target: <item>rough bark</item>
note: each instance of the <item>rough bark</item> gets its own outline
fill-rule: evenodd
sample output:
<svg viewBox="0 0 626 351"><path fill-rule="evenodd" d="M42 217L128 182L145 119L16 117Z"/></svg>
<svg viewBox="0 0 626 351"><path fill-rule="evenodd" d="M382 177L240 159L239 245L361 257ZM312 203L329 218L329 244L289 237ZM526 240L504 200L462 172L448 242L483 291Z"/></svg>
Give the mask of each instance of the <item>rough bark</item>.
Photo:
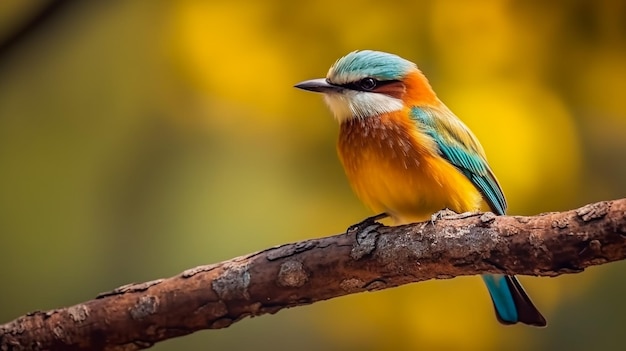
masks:
<svg viewBox="0 0 626 351"><path fill-rule="evenodd" d="M397 227L388 227L377 224L365 225L352 232L334 236L282 245L219 263L190 269L170 278L123 286L100 295L93 300L65 308L43 312L34 312L0 326L0 350L135 350L149 347L159 341L191 333L198 330L224 328L246 317L276 312L283 309L363 291L384 289L412 282L490 272L542 276L555 276L566 273L579 273L586 267L624 259L626 255L626 199L591 204L575 210L527 217L517 216L496 216L490 213L439 214L431 221Z"/></svg>

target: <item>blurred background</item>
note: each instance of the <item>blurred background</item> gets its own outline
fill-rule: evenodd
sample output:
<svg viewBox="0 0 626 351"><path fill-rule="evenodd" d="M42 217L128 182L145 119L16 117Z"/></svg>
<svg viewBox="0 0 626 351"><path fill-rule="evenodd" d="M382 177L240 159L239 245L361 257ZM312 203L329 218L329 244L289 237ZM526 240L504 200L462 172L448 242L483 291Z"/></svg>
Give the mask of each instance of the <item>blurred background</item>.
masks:
<svg viewBox="0 0 626 351"><path fill-rule="evenodd" d="M196 265L212 263L287 242L335 234L370 214L353 195L334 152L338 129L321 97L291 88L298 81L323 76L336 58L356 49L375 49L396 53L419 64L442 99L479 137L508 197L511 214L527 215L574 208L589 202L626 197L626 2L610 1L328 1L76 1L6 0L0 2L0 309L0 324L28 312L73 305L123 284L171 276ZM425 282L379 292L354 295L242 321L224 330L204 331L158 344L153 350L485 350L622 349L626 316L624 262L589 268L585 273L551 278L522 277L522 281L548 319L549 328L503 327L496 322L486 289L477 277Z"/></svg>

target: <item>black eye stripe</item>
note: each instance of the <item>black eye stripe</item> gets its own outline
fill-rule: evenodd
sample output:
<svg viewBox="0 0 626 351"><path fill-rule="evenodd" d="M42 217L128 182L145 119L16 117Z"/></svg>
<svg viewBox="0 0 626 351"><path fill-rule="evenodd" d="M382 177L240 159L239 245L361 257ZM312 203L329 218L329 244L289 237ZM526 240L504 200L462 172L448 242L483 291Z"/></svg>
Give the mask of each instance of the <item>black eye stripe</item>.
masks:
<svg viewBox="0 0 626 351"><path fill-rule="evenodd" d="M370 77L365 78L355 82L351 82L338 85L346 89L361 91L375 91L376 89L381 87L387 85L399 82L399 80L387 80L381 81ZM372 79L375 81L375 85L373 88L369 89L365 89L362 85L363 81L368 78Z"/></svg>

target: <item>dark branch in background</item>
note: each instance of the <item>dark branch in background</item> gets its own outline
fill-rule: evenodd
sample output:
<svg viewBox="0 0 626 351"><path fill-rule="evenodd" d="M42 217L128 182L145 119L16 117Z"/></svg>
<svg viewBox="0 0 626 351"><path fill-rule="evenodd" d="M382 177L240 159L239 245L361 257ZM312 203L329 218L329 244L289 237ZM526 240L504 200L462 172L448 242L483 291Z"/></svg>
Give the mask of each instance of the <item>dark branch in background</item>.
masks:
<svg viewBox="0 0 626 351"><path fill-rule="evenodd" d="M50 0L48 1L43 1L41 6L33 5L38 8L32 12L35 12L23 22L17 25L17 27L7 35L0 40L0 66L8 53L18 45L37 33L61 13L68 8L75 0Z"/></svg>
<svg viewBox="0 0 626 351"><path fill-rule="evenodd" d="M371 225L351 233L283 245L216 264L190 269L174 277L138 284L130 284L100 295L96 299L63 309L32 313L0 326L0 350L133 350L147 348L159 341L191 333L198 330L224 328L246 317L276 312L282 309L359 292L384 289L412 282L465 275L477 275L485 272L545 276L582 272L586 267L624 259L626 255L626 199L591 204L575 210L528 217L512 216L496 216L490 213L473 213L445 216L426 222L397 227Z"/></svg>

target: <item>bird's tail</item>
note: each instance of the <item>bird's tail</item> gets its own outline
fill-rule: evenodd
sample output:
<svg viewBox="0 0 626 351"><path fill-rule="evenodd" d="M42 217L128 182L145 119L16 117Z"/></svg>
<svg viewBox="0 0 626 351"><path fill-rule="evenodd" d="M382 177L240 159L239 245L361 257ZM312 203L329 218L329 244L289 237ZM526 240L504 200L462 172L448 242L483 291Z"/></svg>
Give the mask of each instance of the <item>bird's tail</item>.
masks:
<svg viewBox="0 0 626 351"><path fill-rule="evenodd" d="M490 294L495 310L498 321L503 324L514 324L519 322L530 325L542 327L547 325L546 320L534 305L515 276L501 275L481 275L484 281Z"/></svg>

